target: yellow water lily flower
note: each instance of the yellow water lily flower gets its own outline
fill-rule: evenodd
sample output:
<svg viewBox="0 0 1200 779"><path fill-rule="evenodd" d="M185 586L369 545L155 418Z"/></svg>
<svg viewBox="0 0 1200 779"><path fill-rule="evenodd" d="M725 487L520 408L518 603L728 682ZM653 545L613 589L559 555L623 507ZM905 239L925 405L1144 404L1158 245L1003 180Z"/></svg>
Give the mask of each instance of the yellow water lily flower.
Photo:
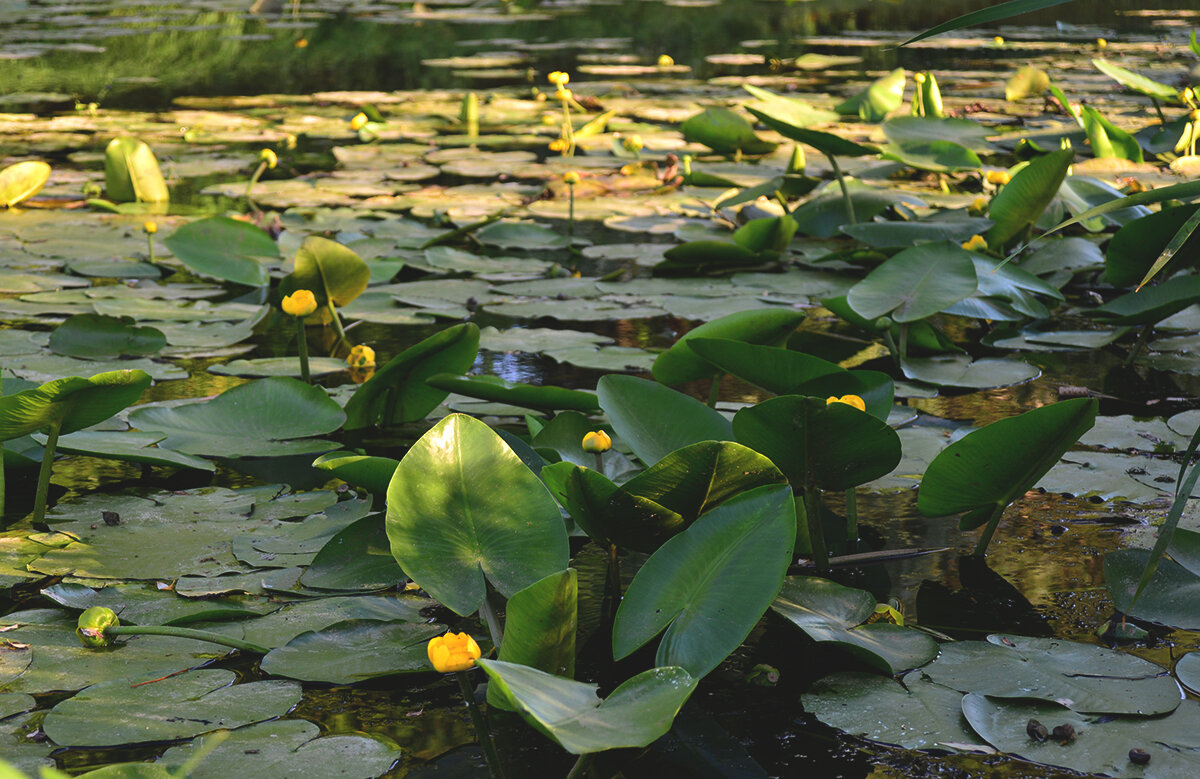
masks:
<svg viewBox="0 0 1200 779"><path fill-rule="evenodd" d="M921 72L916 72L913 77L915 83L920 84L924 84L927 79L925 73Z"/></svg>
<svg viewBox="0 0 1200 779"><path fill-rule="evenodd" d="M969 240L961 244L962 248L968 251L981 251L987 249L988 247L987 241L980 235L977 234L972 236Z"/></svg>
<svg viewBox="0 0 1200 779"><path fill-rule="evenodd" d="M972 202L969 208L969 211L980 214L985 213L988 209L990 202L986 197L978 196Z"/></svg>
<svg viewBox="0 0 1200 779"><path fill-rule="evenodd" d="M852 394L847 394L840 397L834 396L829 396L826 401L827 405L839 403L851 406L861 411L866 411L866 406L865 402L860 396Z"/></svg>
<svg viewBox="0 0 1200 779"><path fill-rule="evenodd" d="M356 131L361 130L369 121L369 119L365 113L359 111L350 121L351 128Z"/></svg>
<svg viewBox="0 0 1200 779"><path fill-rule="evenodd" d="M994 36L993 42L995 46L1003 46L1006 40L1001 36Z"/></svg>
<svg viewBox="0 0 1200 779"><path fill-rule="evenodd" d="M555 152L561 152L566 151L569 147L568 141L562 138L559 138L552 141L548 145L548 150Z"/></svg>
<svg viewBox="0 0 1200 779"><path fill-rule="evenodd" d="M278 162L278 158L275 152L270 149L262 149L260 153L260 159L267 164L268 169L274 169Z"/></svg>
<svg viewBox="0 0 1200 779"><path fill-rule="evenodd" d="M582 439L582 447L584 451L599 454L610 450L612 446L612 439L604 430L588 432Z"/></svg>
<svg viewBox="0 0 1200 779"><path fill-rule="evenodd" d="M158 225L152 221L148 221L143 224L143 229L145 233L150 234L155 234L158 230Z"/></svg>
<svg viewBox="0 0 1200 779"><path fill-rule="evenodd" d="M990 184L997 186L1001 186L1007 184L1011 179L1010 174L1006 171L987 171L985 174L985 180Z"/></svg>
<svg viewBox="0 0 1200 779"><path fill-rule="evenodd" d="M1096 43L1097 47L1101 49L1107 48L1108 44L1107 40L1103 38L1097 38Z"/></svg>
<svg viewBox="0 0 1200 779"><path fill-rule="evenodd" d="M430 640L427 647L428 656L435 670L441 673L470 670L481 656L480 648L474 639L466 633L448 633Z"/></svg>
<svg viewBox="0 0 1200 779"><path fill-rule="evenodd" d="M283 298L281 302L281 308L287 314L294 317L306 317L312 314L317 308L317 302L314 294L305 288Z"/></svg>
<svg viewBox="0 0 1200 779"><path fill-rule="evenodd" d="M548 74L548 79L549 83L553 84L560 88L560 89L570 81L569 73L562 71L554 71Z"/></svg>
<svg viewBox="0 0 1200 779"><path fill-rule="evenodd" d="M363 368L374 366L376 357L375 352L371 347L360 343L352 348L346 360L348 366L352 368Z"/></svg>
<svg viewBox="0 0 1200 779"><path fill-rule="evenodd" d="M657 67L664 68L675 66L675 62L671 56L666 54L661 54L657 60Z"/></svg>

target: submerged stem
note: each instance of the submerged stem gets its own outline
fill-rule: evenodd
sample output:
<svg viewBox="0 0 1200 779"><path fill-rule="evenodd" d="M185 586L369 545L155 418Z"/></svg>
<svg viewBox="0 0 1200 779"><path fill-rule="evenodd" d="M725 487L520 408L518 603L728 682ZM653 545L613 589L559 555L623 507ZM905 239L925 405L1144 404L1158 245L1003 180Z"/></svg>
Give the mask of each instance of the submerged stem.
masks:
<svg viewBox="0 0 1200 779"><path fill-rule="evenodd" d="M852 546L858 540L857 521L857 505L855 488L849 488L845 492L846 528L846 539ZM849 551L854 551L853 548Z"/></svg>
<svg viewBox="0 0 1200 779"><path fill-rule="evenodd" d="M592 753L585 753L580 755L566 777L566 779L578 779L583 776L590 766Z"/></svg>
<svg viewBox="0 0 1200 779"><path fill-rule="evenodd" d="M470 682L468 671L456 671L455 675L475 729L477 738L485 754L491 776L495 779L505 779L501 763L485 719L474 699L474 690Z"/></svg>
<svg viewBox="0 0 1200 779"><path fill-rule="evenodd" d="M297 329L298 349L301 373L301 379L307 383L311 383L308 348L304 321L302 317L296 317Z"/></svg>
<svg viewBox="0 0 1200 779"><path fill-rule="evenodd" d="M1126 358L1123 365L1127 367L1132 363L1145 347L1154 328L1154 324L1150 323L1142 327L1134 344Z"/></svg>
<svg viewBox="0 0 1200 779"><path fill-rule="evenodd" d="M982 535L973 552L973 556L980 557L984 556L987 548L998 527L999 521L1007 504L999 504L993 512L989 519Z"/></svg>
<svg viewBox="0 0 1200 779"><path fill-rule="evenodd" d="M39 523L44 522L51 471L58 439L65 417L65 413L50 425L39 472L33 515L33 523Z"/></svg>

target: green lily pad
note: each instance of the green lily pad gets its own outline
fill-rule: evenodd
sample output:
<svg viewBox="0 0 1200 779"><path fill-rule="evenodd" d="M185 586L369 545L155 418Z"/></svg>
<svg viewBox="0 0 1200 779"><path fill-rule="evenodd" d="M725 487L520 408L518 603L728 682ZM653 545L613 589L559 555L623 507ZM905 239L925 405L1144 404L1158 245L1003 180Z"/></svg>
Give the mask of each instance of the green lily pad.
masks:
<svg viewBox="0 0 1200 779"><path fill-rule="evenodd" d="M265 673L306 681L317 681L335 684L350 684L384 676L429 671L429 663L426 647L430 639L445 632L445 626L436 623L380 622L369 620L350 620L316 631L301 634L283 646L273 650L262 659L261 666Z"/></svg>
<svg viewBox="0 0 1200 779"><path fill-rule="evenodd" d="M298 357L272 357L270 358L241 359L225 364L217 364L210 366L208 370L213 374L257 378L285 376L299 378L301 373ZM325 357L309 357L309 368L311 376L327 376L347 370L346 361Z"/></svg>
<svg viewBox="0 0 1200 779"><path fill-rule="evenodd" d="M243 221L221 216L212 216L183 225L163 241L169 250L191 269L203 275L250 286L263 286L267 284L269 267L280 259L278 247L268 234L258 227Z"/></svg>
<svg viewBox="0 0 1200 779"><path fill-rule="evenodd" d="M996 359L989 358L972 361L968 356L941 356L943 357L911 358L903 363L902 370L906 378L938 386L959 387L977 389L987 389L1011 386L1025 383L1041 376L1041 370L1035 366L1018 360Z"/></svg>
<svg viewBox="0 0 1200 779"><path fill-rule="evenodd" d="M391 554L383 518L379 515L372 515L359 520L338 533L320 550L301 576L301 583L310 588L341 591L370 591L386 589L400 584L407 578Z"/></svg>
<svg viewBox="0 0 1200 779"><path fill-rule="evenodd" d="M190 737L219 729L230 729L283 715L301 700L300 686L292 682L268 681L231 685L237 676L230 670L198 670L135 687L125 680L99 683L84 690L54 707L43 722L43 728L52 741L62 746L92 747L167 741Z"/></svg>
<svg viewBox="0 0 1200 779"><path fill-rule="evenodd" d="M246 726L231 732L227 738L210 751L204 735L190 743L167 750L160 759L161 764L176 766L185 763L198 751L206 756L188 772L193 779L220 779L241 774L252 775L259 779L324 779L335 775L344 779L371 779L385 774L402 755L400 748L366 736L345 734L322 736L318 725L302 720L278 720Z"/></svg>
<svg viewBox="0 0 1200 779"><path fill-rule="evenodd" d="M97 590L79 584L61 583L42 589L43 595L68 608L81 611L96 606L109 608L118 613L122 622L137 625L184 625L191 622L236 619L256 616L275 609L277 605L265 601L259 602L227 600L199 600L182 598L169 591L158 590L154 585L117 584Z"/></svg>

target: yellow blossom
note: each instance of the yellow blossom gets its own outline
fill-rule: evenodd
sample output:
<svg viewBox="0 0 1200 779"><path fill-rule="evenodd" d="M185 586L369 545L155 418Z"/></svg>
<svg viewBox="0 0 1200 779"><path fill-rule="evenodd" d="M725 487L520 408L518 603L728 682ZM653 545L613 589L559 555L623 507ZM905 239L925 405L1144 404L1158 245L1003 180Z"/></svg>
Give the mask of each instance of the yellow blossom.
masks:
<svg viewBox="0 0 1200 779"><path fill-rule="evenodd" d="M987 171L985 175L985 180L990 184L1000 186L1007 184L1011 179L1010 174L1006 171Z"/></svg>
<svg viewBox="0 0 1200 779"><path fill-rule="evenodd" d="M553 113L546 113L542 115L541 121L543 125L552 126L559 124L561 120L559 116Z"/></svg>
<svg viewBox="0 0 1200 779"><path fill-rule="evenodd" d="M622 146L628 151L636 153L644 148L644 144L640 135L636 134L622 136Z"/></svg>
<svg viewBox="0 0 1200 779"><path fill-rule="evenodd" d="M866 408L865 402L860 396L852 394L847 394L840 397L834 396L829 396L826 401L827 405L838 403L844 404L865 412Z"/></svg>
<svg viewBox="0 0 1200 779"><path fill-rule="evenodd" d="M657 60L657 66L661 68L666 68L674 66L675 62L671 56L666 54L661 54Z"/></svg>
<svg viewBox="0 0 1200 779"><path fill-rule="evenodd" d="M260 153L260 159L265 163L269 169L274 169L278 162L278 158L275 152L270 149L262 149Z"/></svg>
<svg viewBox="0 0 1200 779"><path fill-rule="evenodd" d="M354 346L351 350L346 361L348 366L352 368L363 368L375 365L375 353L373 349L366 345L360 344Z"/></svg>
<svg viewBox="0 0 1200 779"><path fill-rule="evenodd" d="M582 447L584 451L598 454L608 451L612 445L611 438L604 430L588 432L582 439Z"/></svg>
<svg viewBox="0 0 1200 779"><path fill-rule="evenodd" d="M569 171L563 175L563 180L567 185L572 186L579 183L581 179L577 171Z"/></svg>
<svg viewBox="0 0 1200 779"><path fill-rule="evenodd" d="M158 227L156 223L152 221L148 221L143 224L143 229L145 233L149 234L153 234L158 231Z"/></svg>
<svg viewBox="0 0 1200 779"><path fill-rule="evenodd" d="M926 74L922 72L918 72L914 74L914 79L915 83L920 84L924 84L927 79Z"/></svg>
<svg viewBox="0 0 1200 779"><path fill-rule="evenodd" d="M365 113L359 111L350 121L350 125L353 130L357 131L362 129L369 121L369 119Z"/></svg>
<svg viewBox="0 0 1200 779"><path fill-rule="evenodd" d="M989 201L986 197L978 196L972 202L969 208L970 211L981 214L986 212L989 206Z"/></svg>
<svg viewBox="0 0 1200 779"><path fill-rule="evenodd" d="M994 36L993 42L995 46L1003 46L1005 42L1004 38L1001 36Z"/></svg>
<svg viewBox="0 0 1200 779"><path fill-rule="evenodd" d="M317 308L317 302L313 293L305 288L283 298L281 305L282 310L288 315L296 317L306 317L312 314Z"/></svg>
<svg viewBox="0 0 1200 779"><path fill-rule="evenodd" d="M548 146L549 150L555 152L561 152L566 151L569 147L569 142L562 138L559 138L552 141Z"/></svg>
<svg viewBox="0 0 1200 779"><path fill-rule="evenodd" d="M308 42L306 38L300 37L302 38L297 39L294 44L295 48L305 48L308 46Z"/></svg>
<svg viewBox="0 0 1200 779"><path fill-rule="evenodd" d="M1108 44L1107 40L1103 38L1099 38L1095 41L1098 48L1103 49L1107 48Z"/></svg>
<svg viewBox="0 0 1200 779"><path fill-rule="evenodd" d="M441 673L470 670L481 656L480 648L474 639L466 633L448 633L430 640L427 647L428 656L435 670Z"/></svg>
<svg viewBox="0 0 1200 779"><path fill-rule="evenodd" d="M977 234L972 236L969 240L961 244L962 248L969 251L981 251L987 249L988 245L986 240L980 235Z"/></svg>
<svg viewBox="0 0 1200 779"><path fill-rule="evenodd" d="M569 73L561 71L554 71L548 74L548 79L549 83L553 84L560 88L560 89L568 83L570 78Z"/></svg>

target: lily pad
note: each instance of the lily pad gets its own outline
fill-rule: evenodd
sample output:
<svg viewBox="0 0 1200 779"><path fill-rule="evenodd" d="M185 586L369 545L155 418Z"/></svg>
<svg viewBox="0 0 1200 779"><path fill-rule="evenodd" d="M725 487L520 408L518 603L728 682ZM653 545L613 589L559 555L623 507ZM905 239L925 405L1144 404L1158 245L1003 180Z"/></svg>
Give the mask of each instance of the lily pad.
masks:
<svg viewBox="0 0 1200 779"><path fill-rule="evenodd" d="M349 620L317 631L301 634L282 647L274 649L262 659L261 667L265 673L306 681L317 681L335 684L351 684L374 678L398 674L429 671L429 663L426 647L430 639L445 632L445 626L436 623L380 622L369 620Z"/></svg>
<svg viewBox="0 0 1200 779"><path fill-rule="evenodd" d="M978 389L1000 388L1025 383L1041 376L1041 370L1035 366L1018 360L996 359L990 358L973 361L968 356L941 356L943 357L911 358L903 363L902 370L906 378L934 385Z"/></svg>

